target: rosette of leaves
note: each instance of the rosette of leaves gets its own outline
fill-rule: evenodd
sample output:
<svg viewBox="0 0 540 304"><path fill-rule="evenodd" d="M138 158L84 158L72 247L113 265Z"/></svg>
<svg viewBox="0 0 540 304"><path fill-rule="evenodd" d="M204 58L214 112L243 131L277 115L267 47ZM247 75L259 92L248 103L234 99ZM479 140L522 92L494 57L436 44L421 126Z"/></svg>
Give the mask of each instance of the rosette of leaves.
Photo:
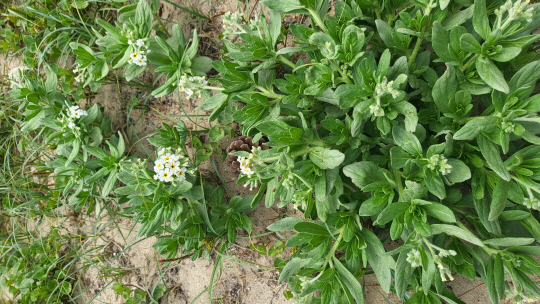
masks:
<svg viewBox="0 0 540 304"><path fill-rule="evenodd" d="M279 229L298 232L286 242L297 250L294 256L282 269L281 281L288 279L292 297L298 302L347 303L362 302L358 278L368 271L374 271L385 292L392 290L410 303L461 302L443 284L457 273L484 279L492 302L496 303L506 295L519 301L540 298L540 290L527 276L538 272L540 265L530 256L540 254L534 243L540 241L538 167L538 132L540 97L536 92L540 61L534 47L539 36L531 33L540 26L539 5L520 1L501 2L424 0L416 1L338 1L329 11L329 0L267 0L262 3L271 9L269 25L256 32L246 25L230 38L224 37L227 50L223 61L212 63L221 76L215 80L224 88L205 101L201 108L213 111L209 119L219 118L233 112L232 119L241 124L243 136L268 135L270 149L257 154L259 165L251 178L263 183L257 196L265 194L265 205L270 208L277 200L280 208L292 202L310 221L285 225ZM278 16L287 13L307 14L311 20L310 26L296 24L289 27L295 46L277 47L275 42L284 40ZM381 241L387 235L405 244L386 254ZM371 220L375 228L372 236L361 224ZM299 54L302 60L291 60L291 54ZM243 151L234 155L248 156Z"/></svg>

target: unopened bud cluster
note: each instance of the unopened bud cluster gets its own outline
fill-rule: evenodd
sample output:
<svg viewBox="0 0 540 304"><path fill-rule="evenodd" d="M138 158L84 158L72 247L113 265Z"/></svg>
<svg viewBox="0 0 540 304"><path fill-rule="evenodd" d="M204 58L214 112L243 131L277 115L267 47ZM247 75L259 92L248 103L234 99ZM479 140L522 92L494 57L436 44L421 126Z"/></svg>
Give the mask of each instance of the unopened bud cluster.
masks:
<svg viewBox="0 0 540 304"><path fill-rule="evenodd" d="M75 78L75 81L78 83L85 82L87 77L86 68L80 68L78 64L77 64L73 70L73 73L78 74Z"/></svg>
<svg viewBox="0 0 540 304"><path fill-rule="evenodd" d="M385 115L384 110L381 105L381 97L386 94L391 94L393 98L397 98L400 92L394 88L394 81L387 82L389 81L384 77L381 82L378 83L375 88L375 97L374 95L375 104L369 106L369 108L372 115L377 117L381 117Z"/></svg>
<svg viewBox="0 0 540 304"><path fill-rule="evenodd" d="M502 17L505 12L508 12L507 19L502 27L503 29L516 19L524 17L528 23L532 23L532 18L534 14L534 8L531 7L527 9L525 8L530 4L530 0L524 0L526 1L519 0L515 1L515 2L511 0L507 0L501 7L493 12L497 15L500 24Z"/></svg>
<svg viewBox="0 0 540 304"><path fill-rule="evenodd" d="M194 95L197 95L200 99L201 95L201 90L205 85L206 87L208 83L203 76L188 76L184 74L185 75L182 75L178 85L180 90L181 91L187 94L187 97L190 98Z"/></svg>
<svg viewBox="0 0 540 304"><path fill-rule="evenodd" d="M428 159L428 162L427 167L432 170L438 170L441 174L445 175L450 173L452 168L452 166L447 163L448 161L445 157L439 154L434 155Z"/></svg>
<svg viewBox="0 0 540 304"><path fill-rule="evenodd" d="M415 249L414 249L409 252L408 252L406 261L414 268L421 266L421 262L422 262L421 256L419 250Z"/></svg>
<svg viewBox="0 0 540 304"><path fill-rule="evenodd" d="M511 122L503 121L501 124L501 129L506 133L510 133L514 132L515 126L515 124Z"/></svg>
<svg viewBox="0 0 540 304"><path fill-rule="evenodd" d="M540 210L540 202L537 198L533 197L529 197L531 198L525 198L524 201L523 205L529 209Z"/></svg>
<svg viewBox="0 0 540 304"><path fill-rule="evenodd" d="M223 21L224 35L226 36L232 34L238 34L237 30L240 30L240 33L244 31L241 25L243 14L244 13L238 12L231 13L229 10L224 16Z"/></svg>

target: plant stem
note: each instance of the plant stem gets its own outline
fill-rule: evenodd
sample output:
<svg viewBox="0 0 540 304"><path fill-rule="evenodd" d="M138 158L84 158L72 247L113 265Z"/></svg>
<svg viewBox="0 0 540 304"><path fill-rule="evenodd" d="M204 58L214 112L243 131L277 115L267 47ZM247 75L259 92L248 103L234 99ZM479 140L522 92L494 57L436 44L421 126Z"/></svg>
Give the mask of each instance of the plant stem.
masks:
<svg viewBox="0 0 540 304"><path fill-rule="evenodd" d="M479 54L476 54L468 60L466 64L461 67L460 70L463 72L468 68L471 63L477 59L478 55Z"/></svg>
<svg viewBox="0 0 540 304"><path fill-rule="evenodd" d="M328 31L324 23L320 18L317 12L316 12L312 9L308 9L309 12L312 18L315 22L321 29L324 32L328 34Z"/></svg>
<svg viewBox="0 0 540 304"><path fill-rule="evenodd" d="M409 58L409 62L408 66L410 70L411 69L417 55L420 48L421 44L423 40L423 37L418 37L417 41L416 42L415 46L413 50L413 52Z"/></svg>
<svg viewBox="0 0 540 304"><path fill-rule="evenodd" d="M402 198L403 191L404 191L401 181L400 171L396 169L393 169L394 180L395 180L398 189L398 193L399 197L398 201L401 202Z"/></svg>
<svg viewBox="0 0 540 304"><path fill-rule="evenodd" d="M336 251L343 237L344 231L344 227L339 228L341 229L335 231L340 233L338 237L334 243L332 247L326 256L325 261L322 267L323 271L324 270L326 266L334 255L335 251Z"/></svg>
<svg viewBox="0 0 540 304"><path fill-rule="evenodd" d="M352 83L349 77L345 74L344 73L342 69L336 64L334 60L330 60L331 63L334 68L339 72L346 84L352 84Z"/></svg>
<svg viewBox="0 0 540 304"><path fill-rule="evenodd" d="M296 65L292 62L283 56L281 55L280 55L276 58L280 61L285 64L294 69L295 67L296 69Z"/></svg>

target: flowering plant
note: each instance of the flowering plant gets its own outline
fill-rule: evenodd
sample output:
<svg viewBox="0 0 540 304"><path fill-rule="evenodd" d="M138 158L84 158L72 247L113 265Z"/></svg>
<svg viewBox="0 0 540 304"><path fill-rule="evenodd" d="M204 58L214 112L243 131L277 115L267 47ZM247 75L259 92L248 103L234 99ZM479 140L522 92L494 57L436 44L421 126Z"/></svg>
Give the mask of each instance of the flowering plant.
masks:
<svg viewBox="0 0 540 304"><path fill-rule="evenodd" d="M217 93L206 98L200 109L212 110L211 121L229 112L245 136L269 137L269 151L234 152L242 165L238 182L247 184L265 198L266 207L292 205L303 212L305 219L285 218L269 226L270 231L297 231L285 244L296 249L288 263L275 262L281 270L280 282L289 281L288 296L301 303L363 303L362 287L358 278L373 270L384 292L394 291L409 303L460 303L444 283L458 274L485 280L492 303L496 303L505 296L514 296L517 302L540 298L540 290L526 275L538 272L539 266L529 255L539 255L538 247L528 246L540 240L538 167L534 165L539 156L537 130L540 95L534 93L540 70L540 58L535 51L540 35L531 34L540 26L539 5L517 0L504 2L431 0L393 1L350 0L338 1L332 6L325 0L266 0L262 2L270 9L268 16L248 20L239 12L225 14L223 41L226 47L225 59L212 65L221 75L209 81L219 83L223 88L209 87ZM289 13L308 15L311 25L291 24L286 30L282 26L282 16ZM388 236L405 244L387 253L382 240Z"/></svg>

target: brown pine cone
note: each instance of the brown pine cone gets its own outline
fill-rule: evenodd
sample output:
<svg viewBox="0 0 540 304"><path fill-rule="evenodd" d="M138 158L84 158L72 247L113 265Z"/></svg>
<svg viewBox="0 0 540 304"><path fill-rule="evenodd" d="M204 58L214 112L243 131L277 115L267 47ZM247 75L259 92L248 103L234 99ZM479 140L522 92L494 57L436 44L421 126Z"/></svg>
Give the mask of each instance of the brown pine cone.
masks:
<svg viewBox="0 0 540 304"><path fill-rule="evenodd" d="M245 151L251 153L253 147L258 147L260 146L262 150L266 150L270 148L270 147L263 144L268 141L266 137L262 137L258 142L252 143L253 137L243 136L239 136L234 138L229 146L226 150L227 154L239 151ZM238 156L227 155L226 160L232 171L233 172L240 172L240 163L238 160Z"/></svg>

